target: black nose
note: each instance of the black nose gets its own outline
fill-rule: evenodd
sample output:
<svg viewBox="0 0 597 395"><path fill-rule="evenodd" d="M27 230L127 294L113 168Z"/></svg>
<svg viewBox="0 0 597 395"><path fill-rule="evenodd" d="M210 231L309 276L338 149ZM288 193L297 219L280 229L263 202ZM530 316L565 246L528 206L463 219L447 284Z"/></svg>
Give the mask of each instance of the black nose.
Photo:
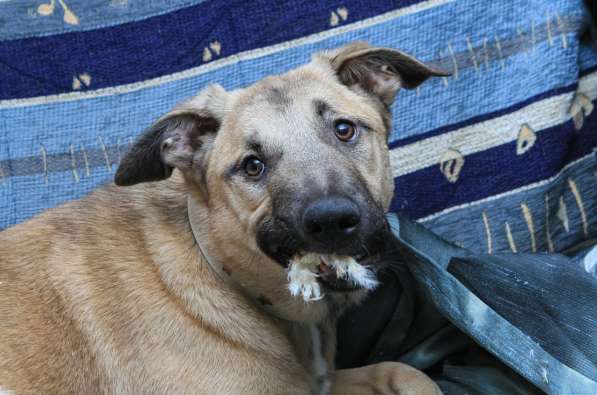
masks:
<svg viewBox="0 0 597 395"><path fill-rule="evenodd" d="M360 212L358 207L354 202L347 198L337 197L324 197L316 200L310 203L304 211L302 220L304 234L308 237L319 242L339 241L355 234L360 220Z"/></svg>

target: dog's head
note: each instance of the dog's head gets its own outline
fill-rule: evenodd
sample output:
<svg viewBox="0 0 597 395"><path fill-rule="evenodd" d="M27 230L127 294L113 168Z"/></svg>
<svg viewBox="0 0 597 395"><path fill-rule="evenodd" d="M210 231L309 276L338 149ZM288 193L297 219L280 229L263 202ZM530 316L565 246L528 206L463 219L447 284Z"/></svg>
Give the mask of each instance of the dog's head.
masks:
<svg viewBox="0 0 597 395"><path fill-rule="evenodd" d="M268 283L286 284L285 270L291 258L310 252L350 256L362 265L377 266L384 252L388 229L384 216L394 191L387 142L390 131L390 107L398 90L415 88L430 76L446 75L396 50L372 47L364 43L355 43L336 50L315 55L309 64L282 75L269 77L245 89L229 92L217 85L210 86L194 98L178 106L146 131L123 159L116 175L117 185L128 185L168 178L175 167L183 173L201 210L201 236L222 262L232 262L244 283L257 279L267 295ZM354 284L339 279L322 265L319 280L329 294L354 291Z"/></svg>

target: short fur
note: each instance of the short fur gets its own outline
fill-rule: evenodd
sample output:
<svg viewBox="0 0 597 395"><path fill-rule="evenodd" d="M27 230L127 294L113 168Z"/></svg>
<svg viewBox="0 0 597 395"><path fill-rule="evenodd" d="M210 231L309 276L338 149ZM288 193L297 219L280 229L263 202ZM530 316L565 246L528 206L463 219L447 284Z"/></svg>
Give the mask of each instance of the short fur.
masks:
<svg viewBox="0 0 597 395"><path fill-rule="evenodd" d="M389 130L389 104L400 86L414 87L430 76L443 74L399 52L358 43L316 56L310 64L280 76L270 77L246 89L228 92L215 84L173 110L146 131L122 161L115 182L129 187L108 185L82 199L65 204L0 233L0 389L23 393L120 393L281 394L326 393L330 383L333 394L439 394L438 387L421 372L396 362L334 372L335 320L346 307L363 299L365 291L330 292L320 301L306 303L288 293L284 260L268 249L278 234L290 239L297 215L308 200L329 193L349 193L372 220L364 220L358 236L366 244L383 229L383 211L387 209L393 192L386 141ZM337 116L348 117L365 126L357 145L341 145L328 130ZM242 159L248 152L268 158L268 172L262 180L249 180L242 172ZM220 278L207 261L220 263L228 279ZM239 284L257 295L254 299L239 291ZM190 203L196 208L197 216L189 219ZM286 229L279 229L279 222L287 221ZM198 231L193 235L190 220Z"/></svg>

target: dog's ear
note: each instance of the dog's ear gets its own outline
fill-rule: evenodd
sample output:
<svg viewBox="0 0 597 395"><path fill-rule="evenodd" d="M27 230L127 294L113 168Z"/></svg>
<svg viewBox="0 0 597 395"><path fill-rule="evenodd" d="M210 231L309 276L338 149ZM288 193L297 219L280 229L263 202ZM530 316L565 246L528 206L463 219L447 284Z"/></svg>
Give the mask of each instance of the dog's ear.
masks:
<svg viewBox="0 0 597 395"><path fill-rule="evenodd" d="M205 156L211 147L220 126L226 93L223 88L218 85L212 85L190 100L181 104L160 119L145 131L141 135L121 161L115 176L115 184L122 186L128 186L143 182L164 180L170 176L174 168L187 172L198 173L191 176L196 179L201 178Z"/></svg>
<svg viewBox="0 0 597 395"><path fill-rule="evenodd" d="M402 52L393 49L373 47L365 42L356 42L326 53L320 55L328 60L342 83L350 87L358 86L363 90L377 97L387 106L393 103L397 91L401 88L414 89L431 76L449 76L450 73L433 68Z"/></svg>

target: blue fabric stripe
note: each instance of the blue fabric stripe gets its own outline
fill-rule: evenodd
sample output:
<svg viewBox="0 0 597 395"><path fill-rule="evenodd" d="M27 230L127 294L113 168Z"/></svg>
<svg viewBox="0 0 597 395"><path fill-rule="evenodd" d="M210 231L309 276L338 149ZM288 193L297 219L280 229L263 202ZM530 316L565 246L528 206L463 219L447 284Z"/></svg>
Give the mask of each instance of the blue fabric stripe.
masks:
<svg viewBox="0 0 597 395"><path fill-rule="evenodd" d="M0 42L0 67L2 84L0 99L39 96L71 91L72 76L86 70L97 70L99 58L101 68L107 68L108 73L95 72L94 89L149 79L189 69L203 63L201 56L203 48L216 39L224 44L221 56L229 56L238 52L266 46L314 33L329 28L330 11L340 6L336 0L321 0L312 3L309 9L293 7L290 0L280 1L274 7L269 0L244 1L238 0L210 1L140 21L89 31L74 32L58 35ZM422 0L377 0L366 2L349 0L351 22L377 15L393 9L414 4ZM243 26L242 30L235 27Z"/></svg>
<svg viewBox="0 0 597 395"><path fill-rule="evenodd" d="M440 170L439 164L399 177L395 179L395 194L390 210L403 212L414 218L421 218L447 208L478 200L501 193L554 176L567 164L592 152L597 145L597 133L592 132L597 126L597 116L593 113L586 121L583 131L575 131L572 121L544 130L537 134L537 140L527 153L516 155L516 142L508 143L492 149L465 156L465 161L457 183L449 183Z"/></svg>
<svg viewBox="0 0 597 395"><path fill-rule="evenodd" d="M153 78L189 69L203 64L201 51L214 40L222 42L222 58L239 52L274 44L328 29L331 10L344 5L351 11L347 24L422 1L406 0L345 1L321 0L312 4L308 9L292 7L290 1L279 2L274 8L268 0L249 2L229 0L216 2L210 1L144 20L97 30L74 32L53 36L0 42L0 99L40 96L72 91L72 76L88 71L94 76L91 89L124 84ZM447 56L447 38L461 30L464 24L476 34L470 38L475 45L480 45L486 37L517 37L517 25L507 21L514 9L528 20L533 19L538 23L545 23L547 16L558 12L561 18L572 17L582 20L582 10L573 8L575 1L556 1L531 7L524 1L512 2L508 8L491 2L484 6L482 18L470 18L477 13L467 12L475 2L471 0L447 4L441 14L432 10L395 21L392 32L401 38L388 37L388 31L383 32L386 39L397 42L397 47L426 59L437 59L441 50ZM460 40L451 44L455 51L463 53L462 59L467 59L467 43ZM504 20L499 33L492 28L497 20ZM430 34L429 25L440 26L443 31ZM566 52L576 56L572 45ZM554 36L558 34L554 26ZM504 47L504 52L511 49Z"/></svg>

